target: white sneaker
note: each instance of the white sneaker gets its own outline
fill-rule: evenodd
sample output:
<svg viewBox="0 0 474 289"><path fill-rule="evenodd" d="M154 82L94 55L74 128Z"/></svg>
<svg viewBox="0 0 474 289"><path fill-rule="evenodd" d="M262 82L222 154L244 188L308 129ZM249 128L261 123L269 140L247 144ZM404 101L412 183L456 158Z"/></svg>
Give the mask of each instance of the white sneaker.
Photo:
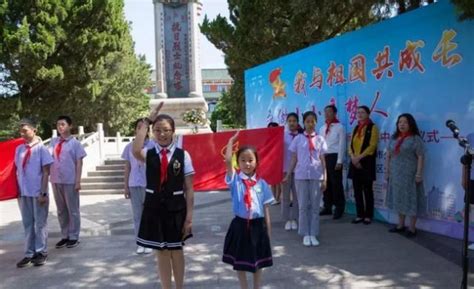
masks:
<svg viewBox="0 0 474 289"><path fill-rule="evenodd" d="M149 254L153 252L153 249L149 248L144 248L144 254Z"/></svg>
<svg viewBox="0 0 474 289"><path fill-rule="evenodd" d="M297 230L298 229L298 225L296 221L297 220L293 220L292 222L291 220L291 229L293 230Z"/></svg>
<svg viewBox="0 0 474 289"><path fill-rule="evenodd" d="M311 246L310 236L304 236L303 241L303 245L308 247Z"/></svg>
<svg viewBox="0 0 474 289"><path fill-rule="evenodd" d="M292 229L292 225L291 221L287 221L284 228L287 232L288 231Z"/></svg>
<svg viewBox="0 0 474 289"><path fill-rule="evenodd" d="M474 243L471 243L468 247L469 250L474 250Z"/></svg>
<svg viewBox="0 0 474 289"><path fill-rule="evenodd" d="M319 246L319 242L316 238L315 236L310 236L310 242L312 246Z"/></svg>
<svg viewBox="0 0 474 289"><path fill-rule="evenodd" d="M145 248L141 246L138 246L136 252L136 254L144 254L145 250Z"/></svg>

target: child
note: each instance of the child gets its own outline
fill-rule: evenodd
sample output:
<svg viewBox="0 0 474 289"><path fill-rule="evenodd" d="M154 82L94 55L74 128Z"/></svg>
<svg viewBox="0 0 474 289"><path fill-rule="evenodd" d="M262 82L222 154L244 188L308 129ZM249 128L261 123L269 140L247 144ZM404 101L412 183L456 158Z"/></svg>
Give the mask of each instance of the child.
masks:
<svg viewBox="0 0 474 289"><path fill-rule="evenodd" d="M128 143L124 149L121 157L126 161L124 177L125 182L124 184L125 198L131 200L133 219L134 223L135 237L138 237L138 232L140 224L146 192L146 181L145 164L134 157L132 151L132 143ZM139 246L137 246L136 254L148 254L152 252L152 249ZM143 148L149 149L154 147L153 142L149 141L148 134L148 130L146 135ZM134 122L135 136L138 134L138 125L147 119L139 119Z"/></svg>
<svg viewBox="0 0 474 289"><path fill-rule="evenodd" d="M229 141L227 145L225 158L227 171L225 181L229 186L233 203L233 212L235 216L231 223L225 238L222 262L232 265L238 276L241 288L248 288L246 272L251 272L254 276L253 283L255 288L259 288L261 276L261 269L265 267L269 267L273 265L270 243L271 227L269 211L269 204L274 200L270 189L267 183L256 174L256 170L258 163L258 156L256 150L251 147L241 147L237 152L237 160L240 171L236 173L232 164L232 147L239 134L238 131Z"/></svg>
<svg viewBox="0 0 474 289"><path fill-rule="evenodd" d="M154 149L143 149L148 127L147 123L139 123L136 137L133 143L133 155L140 161L146 163L146 180L147 180L145 201L136 245L157 250L157 257L160 279L162 288L167 289L171 288L171 278L173 274L177 289L182 289L184 278L184 259L183 250L184 240L191 237L193 206L194 199L193 182L194 169L189 154L175 145L174 141L175 125L174 121L169 115L158 115L152 126L153 133L156 142ZM162 104L156 108L159 112Z"/></svg>
<svg viewBox="0 0 474 289"><path fill-rule="evenodd" d="M26 237L25 244L25 257L17 263L17 267L21 268L32 265L38 266L45 265L47 258L47 220L49 207L48 188L49 166L53 163L53 159L47 149L36 135L36 123L29 119L22 119L20 122L20 133L25 142L17 147L15 153L15 162L18 186L20 193L18 200Z"/></svg>
<svg viewBox="0 0 474 289"><path fill-rule="evenodd" d="M296 220L298 217L298 205L297 196L294 179L294 174L290 174L288 181L282 184L282 200L281 211L283 220L286 221L285 226L285 230L297 230L298 226ZM284 135L284 148L285 146L284 155L284 174L286 175L291 160L292 154L289 149L291 143L299 133L298 128L299 116L295 113L289 113L286 120L288 129ZM292 201L290 201L290 193L292 198Z"/></svg>
<svg viewBox="0 0 474 289"><path fill-rule="evenodd" d="M282 187L281 184L276 184L278 185L272 185L271 188L274 198L274 200L271 205L279 205L280 203L282 191ZM275 122L270 122L269 124L268 122L267 128L270 128L279 127L279 124Z"/></svg>
<svg viewBox="0 0 474 289"><path fill-rule="evenodd" d="M284 182L288 182L294 170L296 190L298 194L299 210L299 234L304 236L303 241L304 246L318 246L319 242L316 237L319 233L319 213L321 197L321 192L325 190L327 177L326 174L326 167L324 155L328 149L323 137L319 136L315 133L315 129L317 121L317 116L313 111L304 112L303 119L305 129L304 133L295 137L289 148L292 153L292 157L287 174L284 179Z"/></svg>
<svg viewBox="0 0 474 289"><path fill-rule="evenodd" d="M56 123L57 130L60 136L52 139L50 144L50 148L54 161L51 167L51 182L57 209L59 223L60 225L62 238L55 246L57 249L65 247L70 248L76 247L79 243L80 223L80 197L79 192L81 188L81 180L83 159L86 155L85 150L77 139L71 136L72 120L69 116L59 116Z"/></svg>

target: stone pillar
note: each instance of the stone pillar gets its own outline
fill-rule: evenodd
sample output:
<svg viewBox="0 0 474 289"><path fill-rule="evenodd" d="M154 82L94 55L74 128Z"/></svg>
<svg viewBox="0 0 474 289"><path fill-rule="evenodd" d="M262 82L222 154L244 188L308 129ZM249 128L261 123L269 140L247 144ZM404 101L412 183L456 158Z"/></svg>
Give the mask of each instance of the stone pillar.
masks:
<svg viewBox="0 0 474 289"><path fill-rule="evenodd" d="M188 32L189 38L188 37L190 54L189 58L190 84L190 90L189 97L203 97L202 86L202 81L200 65L199 60L200 51L199 42L200 33L198 25L198 5L202 5L195 2L190 2L187 4L188 6L189 28Z"/></svg>
<svg viewBox="0 0 474 289"><path fill-rule="evenodd" d="M78 135L81 136L85 134L84 131L84 126L78 126Z"/></svg>
<svg viewBox="0 0 474 289"><path fill-rule="evenodd" d="M156 94L156 98L167 98L166 88L166 84L164 58L164 35L163 20L164 22L163 13L163 4L158 0L154 0L154 11L155 33L155 39L156 69L156 87L157 91Z"/></svg>

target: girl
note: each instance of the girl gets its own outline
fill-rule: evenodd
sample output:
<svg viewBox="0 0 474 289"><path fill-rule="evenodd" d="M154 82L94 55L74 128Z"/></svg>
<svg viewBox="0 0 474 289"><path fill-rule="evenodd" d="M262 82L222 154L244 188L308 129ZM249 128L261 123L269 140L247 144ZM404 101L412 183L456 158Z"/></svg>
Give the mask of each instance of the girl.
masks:
<svg viewBox="0 0 474 289"><path fill-rule="evenodd" d="M160 114L152 124L153 133L156 143L154 148L148 150L143 149L148 127L147 123L139 123L137 135L133 143L133 153L136 158L146 164L146 193L143 211L136 245L157 250L157 257L160 279L162 288L167 289L171 288L171 278L173 274L177 289L182 289L184 278L184 257L182 248L185 240L191 236L194 195L193 188L193 179L194 171L189 154L176 146L174 142L175 124L171 116ZM161 105L156 109L159 111Z"/></svg>
<svg viewBox="0 0 474 289"><path fill-rule="evenodd" d="M386 178L388 182L387 199L387 207L398 212L399 216L399 224L388 231L395 233L400 233L405 231L405 219L407 215L411 217L410 227L406 233L408 237L413 237L416 233L416 218L418 206L420 198L424 193L422 182L424 158L424 144L422 140L414 117L410 114L403 114L398 117L396 130L388 147L386 162L385 167L387 169Z"/></svg>
<svg viewBox="0 0 474 289"><path fill-rule="evenodd" d="M141 219L146 192L146 183L145 164L134 157L132 151L132 143L129 143L124 149L121 157L126 161L124 177L124 197L131 200L133 219L134 225L135 237L138 237L138 232L140 225L140 219ZM152 252L152 249L139 246L137 246L136 254L148 254ZM154 146L153 142L149 141L148 136L148 130L144 143L144 148L150 149ZM138 125L148 120L144 119L139 119L134 122L135 136L138 134Z"/></svg>
<svg viewBox="0 0 474 289"><path fill-rule="evenodd" d="M362 222L367 225L371 224L374 211L373 183L376 178L376 153L379 134L378 129L370 118L370 109L366 106L359 106L357 110L357 115L358 123L352 133L352 138L349 147L349 155L351 160L348 177L353 180L353 186L356 205L357 217L351 222L355 224Z"/></svg>
<svg viewBox="0 0 474 289"><path fill-rule="evenodd" d="M297 230L298 226L296 220L298 217L298 204L296 191L294 179L294 172L289 177L288 181L282 184L282 198L281 211L283 220L286 221L285 226L285 230ZM291 160L292 154L289 149L291 143L299 133L298 128L299 118L296 113L289 113L286 120L288 129L284 135L284 174L286 175ZM291 195L292 200L293 201L289 200Z"/></svg>
<svg viewBox="0 0 474 289"><path fill-rule="evenodd" d="M288 150L292 153L292 156L288 171L283 181L288 183L294 170L295 182L299 205L299 229L298 233L303 236L303 246L318 246L319 242L316 237L319 235L319 215L321 196L321 192L326 189L326 167L324 155L326 153L327 147L323 137L317 135L315 131L317 120L316 114L312 111L304 112L303 119L305 129L304 133L295 137Z"/></svg>
<svg viewBox="0 0 474 289"><path fill-rule="evenodd" d="M238 131L229 141L227 145L225 158L227 171L225 180L230 189L233 203L233 210L235 217L232 221L225 238L223 257L223 262L232 265L237 272L238 278L242 289L248 289L246 272L250 272L254 274L253 284L253 288L259 288L261 276L261 269L265 267L269 267L273 265L270 243L271 228L269 210L269 205L274 199L268 184L256 174L256 169L258 165L258 156L255 148L247 146L240 148L237 152L237 160L240 171L236 172L232 164L233 145L238 136Z"/></svg>

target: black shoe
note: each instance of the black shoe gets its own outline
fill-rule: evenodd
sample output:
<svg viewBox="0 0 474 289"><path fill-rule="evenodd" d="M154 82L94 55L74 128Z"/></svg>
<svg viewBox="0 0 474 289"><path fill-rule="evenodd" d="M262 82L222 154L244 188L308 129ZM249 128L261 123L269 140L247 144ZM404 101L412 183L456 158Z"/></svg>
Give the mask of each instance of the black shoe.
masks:
<svg viewBox="0 0 474 289"><path fill-rule="evenodd" d="M417 233L416 231L407 230L406 235L406 237L411 238L415 237Z"/></svg>
<svg viewBox="0 0 474 289"><path fill-rule="evenodd" d="M332 215L332 211L328 209L323 209L319 214L320 216L331 215Z"/></svg>
<svg viewBox="0 0 474 289"><path fill-rule="evenodd" d="M333 220L337 220L342 218L343 214L344 213L335 213L333 216Z"/></svg>
<svg viewBox="0 0 474 289"><path fill-rule="evenodd" d="M33 259L32 260L32 264L33 262L34 266L41 266L45 264L47 259L47 255L42 253L37 253Z"/></svg>
<svg viewBox="0 0 474 289"><path fill-rule="evenodd" d="M358 224L363 222L364 220L361 218L356 218L352 220L351 223L354 224Z"/></svg>
<svg viewBox="0 0 474 289"><path fill-rule="evenodd" d="M73 248L78 246L79 245L79 241L77 240L69 240L67 243L66 247L69 248Z"/></svg>
<svg viewBox="0 0 474 289"><path fill-rule="evenodd" d="M62 239L55 245L56 249L59 249L65 247L69 241L69 239Z"/></svg>
<svg viewBox="0 0 474 289"><path fill-rule="evenodd" d="M28 257L24 257L23 259L16 264L17 268L23 268L29 266L33 264L32 262L32 258Z"/></svg>
<svg viewBox="0 0 474 289"><path fill-rule="evenodd" d="M400 228L397 226L392 227L394 228L389 229L389 231L387 232L394 233L401 233L405 231L406 229L406 227L402 227Z"/></svg>
<svg viewBox="0 0 474 289"><path fill-rule="evenodd" d="M372 222L372 220L370 219L364 219L363 222L365 225L370 225Z"/></svg>

